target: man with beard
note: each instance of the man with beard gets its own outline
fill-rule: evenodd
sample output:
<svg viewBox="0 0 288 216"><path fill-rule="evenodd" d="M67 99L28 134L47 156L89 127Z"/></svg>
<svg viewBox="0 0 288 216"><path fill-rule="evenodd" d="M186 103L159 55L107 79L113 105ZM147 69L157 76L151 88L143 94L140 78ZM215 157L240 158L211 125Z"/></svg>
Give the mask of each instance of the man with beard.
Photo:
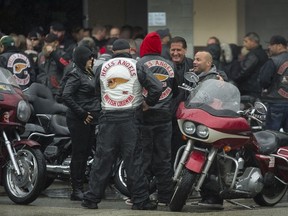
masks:
<svg viewBox="0 0 288 216"><path fill-rule="evenodd" d="M69 63L69 57L65 56L66 54L64 51L59 48L59 40L57 36L57 35L50 33L48 34L47 34L44 40L44 47L43 45L42 51L39 55L38 59L38 63L39 73L37 77L37 82L41 83L45 85L51 90L54 97L59 94L60 88L61 90L60 84L63 74L64 67L68 65Z"/></svg>
<svg viewBox="0 0 288 216"><path fill-rule="evenodd" d="M228 79L224 71L218 71L215 65L213 65L213 57L209 52L205 51L200 51L195 54L193 64L193 71L197 74L199 78L199 82L202 82L206 80L211 79L228 80ZM218 183L215 177L217 174L217 164L212 164L212 168L211 168L207 177L201 189L201 193L202 199L197 205L215 209L223 209L223 199L219 196L219 192Z"/></svg>
<svg viewBox="0 0 288 216"><path fill-rule="evenodd" d="M199 81L203 81L209 79L219 79L227 81L228 79L227 74L226 76L225 72L218 70L214 64L213 63L213 58L211 54L207 51L200 51L195 54L193 64L193 72L197 74L199 78Z"/></svg>

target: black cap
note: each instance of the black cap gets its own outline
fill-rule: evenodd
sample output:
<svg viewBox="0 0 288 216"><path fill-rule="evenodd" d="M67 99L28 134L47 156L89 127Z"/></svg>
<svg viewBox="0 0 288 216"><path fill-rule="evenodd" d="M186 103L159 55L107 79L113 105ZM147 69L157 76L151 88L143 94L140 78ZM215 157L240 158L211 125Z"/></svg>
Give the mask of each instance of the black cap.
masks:
<svg viewBox="0 0 288 216"><path fill-rule="evenodd" d="M282 44L283 46L287 46L287 41L283 36L277 35L273 35L275 36L272 36L269 42L270 45L278 44Z"/></svg>
<svg viewBox="0 0 288 216"><path fill-rule="evenodd" d="M159 35L161 39L167 36L170 36L170 32L169 28L164 28L166 29L160 29L156 31Z"/></svg>
<svg viewBox="0 0 288 216"><path fill-rule="evenodd" d="M50 33L46 35L44 39L45 42L47 43L51 43L59 40L57 35L53 34L54 33Z"/></svg>
<svg viewBox="0 0 288 216"><path fill-rule="evenodd" d="M124 39L118 39L113 42L113 46L112 50L114 51L121 50L130 49L130 46L128 41Z"/></svg>
<svg viewBox="0 0 288 216"><path fill-rule="evenodd" d="M42 36L36 31L32 31L28 33L27 37L30 38L39 38Z"/></svg>

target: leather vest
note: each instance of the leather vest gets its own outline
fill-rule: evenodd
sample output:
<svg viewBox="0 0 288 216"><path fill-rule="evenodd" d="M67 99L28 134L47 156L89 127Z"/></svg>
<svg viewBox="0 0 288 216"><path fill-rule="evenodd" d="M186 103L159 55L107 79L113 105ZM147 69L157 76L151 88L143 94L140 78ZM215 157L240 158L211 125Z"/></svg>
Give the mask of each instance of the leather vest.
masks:
<svg viewBox="0 0 288 216"><path fill-rule="evenodd" d="M161 57L157 56L150 56L149 55L142 57L139 61L139 62L143 62L153 73L156 78L162 83L163 88L162 93L157 104L152 107L149 108L152 109L162 109L171 111L170 110L171 102L173 93L172 93L174 74L174 70L173 65L172 63L168 63L166 60ZM143 94L144 97L147 97L147 93L148 93L146 89L144 89Z"/></svg>
<svg viewBox="0 0 288 216"><path fill-rule="evenodd" d="M267 97L275 99L288 99L288 52L284 52L276 56L271 57L271 58L274 63L276 67L276 70L273 77L273 81L267 92Z"/></svg>
<svg viewBox="0 0 288 216"><path fill-rule="evenodd" d="M138 80L136 65L136 60L127 58L114 58L104 63L103 63L100 74L101 96L101 105L103 110L112 110L134 109L138 108L142 103L143 99L142 94L142 87Z"/></svg>
<svg viewBox="0 0 288 216"><path fill-rule="evenodd" d="M6 52L1 55L5 58L5 62L3 66L3 67L8 69L13 75L17 83L21 88L22 89L29 87L32 82L33 76L32 66L27 56L19 52Z"/></svg>

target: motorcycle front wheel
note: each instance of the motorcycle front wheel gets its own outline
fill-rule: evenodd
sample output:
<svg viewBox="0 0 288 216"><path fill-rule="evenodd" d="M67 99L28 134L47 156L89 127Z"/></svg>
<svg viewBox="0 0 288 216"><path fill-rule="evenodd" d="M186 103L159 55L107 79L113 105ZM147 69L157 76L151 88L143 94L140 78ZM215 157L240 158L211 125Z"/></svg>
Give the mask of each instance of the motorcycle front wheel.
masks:
<svg viewBox="0 0 288 216"><path fill-rule="evenodd" d="M32 148L26 146L24 147L19 145L16 151L15 159L19 167L21 174L18 176L11 161L12 160L8 161L4 169L4 180L3 184L6 192L11 200L17 204L28 204L32 202L39 196L43 189L46 178L46 166L45 159L40 149Z"/></svg>
<svg viewBox="0 0 288 216"><path fill-rule="evenodd" d="M130 197L130 193L127 187L127 174L124 167L124 162L123 159L119 165L114 177L114 181L115 187L119 192L125 196Z"/></svg>
<svg viewBox="0 0 288 216"><path fill-rule="evenodd" d="M170 210L176 212L181 211L187 200L189 195L191 194L193 185L195 184L198 178L198 174L195 173L186 169L184 169L181 176L180 180L177 183L174 190L174 193L171 199L169 206Z"/></svg>
<svg viewBox="0 0 288 216"><path fill-rule="evenodd" d="M122 194L127 197L131 197L131 195L127 187L127 175L126 171L124 167L124 161L122 160L119 165L114 177L114 184L116 189ZM156 184L156 179L154 178L150 181L149 186L149 194L153 194L156 190L157 189Z"/></svg>
<svg viewBox="0 0 288 216"><path fill-rule="evenodd" d="M281 182L278 181L273 184L274 185L264 187L262 191L253 198L255 202L256 203L261 206L273 206L280 202L285 194L286 194L287 188L288 186L281 183Z"/></svg>
<svg viewBox="0 0 288 216"><path fill-rule="evenodd" d="M51 177L47 177L44 185L43 190L45 190L51 186L54 182L55 180L55 178Z"/></svg>

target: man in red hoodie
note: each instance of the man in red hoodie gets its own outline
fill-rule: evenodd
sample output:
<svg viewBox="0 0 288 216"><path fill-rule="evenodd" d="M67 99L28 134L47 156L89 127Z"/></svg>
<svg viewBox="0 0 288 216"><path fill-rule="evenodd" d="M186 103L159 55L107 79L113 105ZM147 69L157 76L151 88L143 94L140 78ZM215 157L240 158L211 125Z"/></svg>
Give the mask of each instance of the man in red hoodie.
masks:
<svg viewBox="0 0 288 216"><path fill-rule="evenodd" d="M162 57L161 52L162 48L160 36L156 32L152 32L147 34L140 47L140 58L139 62L145 64L153 73L156 78L162 82L163 89L162 90L162 94L156 105L155 105L144 111L143 115L144 123L142 134L144 166L145 174L150 180L154 175L157 183L158 195L158 205L168 205L173 191L173 185L172 180L173 172L171 164L171 146L172 124L171 101L172 101L173 91L177 87L176 82L174 79L174 66L172 62ZM144 89L143 94L145 98L147 95Z"/></svg>

